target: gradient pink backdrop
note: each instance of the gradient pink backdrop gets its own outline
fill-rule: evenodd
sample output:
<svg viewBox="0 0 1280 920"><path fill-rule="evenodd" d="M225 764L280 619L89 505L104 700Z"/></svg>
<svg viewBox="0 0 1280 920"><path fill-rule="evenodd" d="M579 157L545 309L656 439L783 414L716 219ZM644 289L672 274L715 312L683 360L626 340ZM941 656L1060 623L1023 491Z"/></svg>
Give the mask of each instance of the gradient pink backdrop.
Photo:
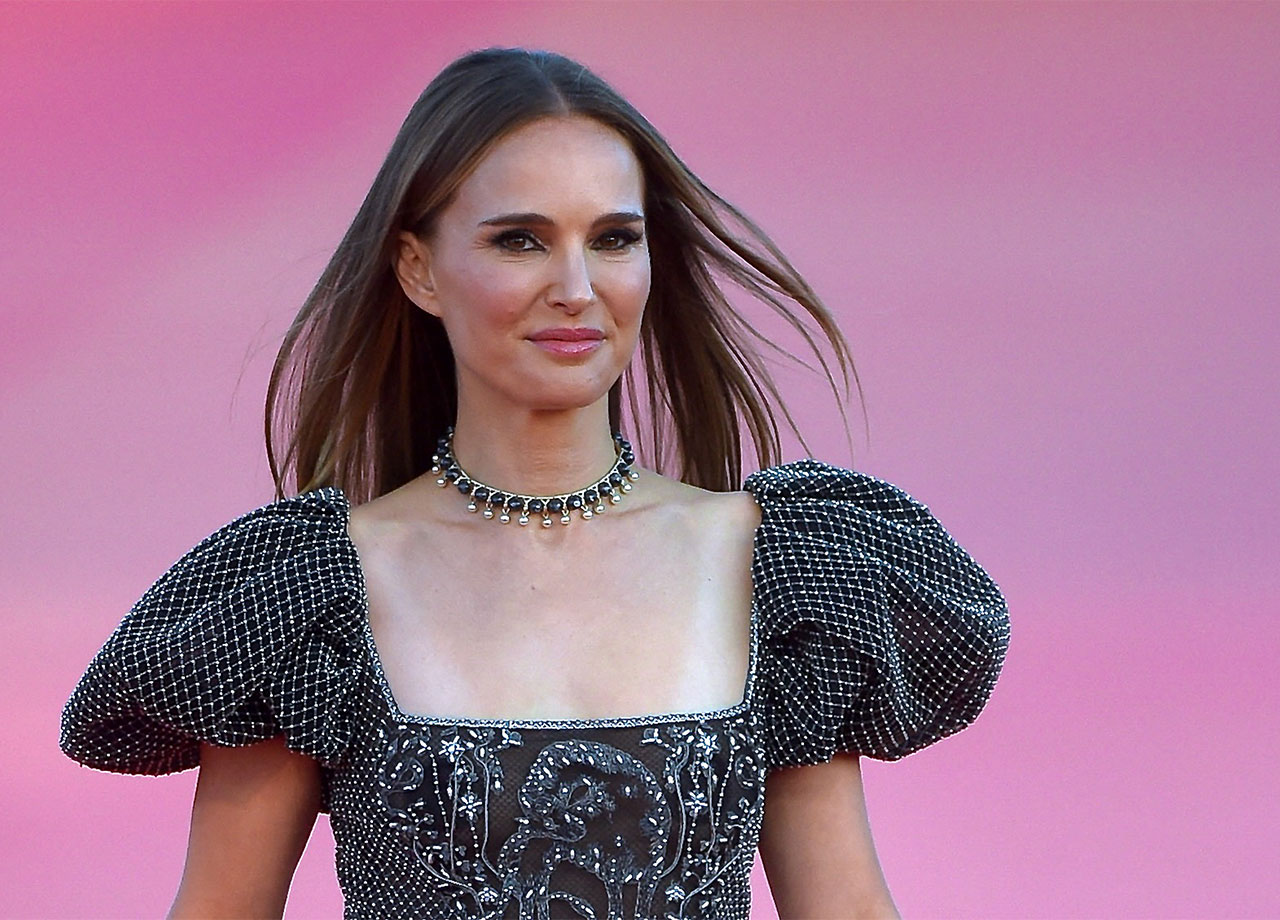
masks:
<svg viewBox="0 0 1280 920"><path fill-rule="evenodd" d="M927 503L1005 588L1013 614L1012 653L989 708L972 729L896 764L865 763L867 794L881 858L907 917L1278 916L1277 695L1277 348L1280 344L1280 5L383 4L350 5L0 5L0 323L0 473L6 486L0 552L0 689L7 726L0 754L0 913L9 916L160 916L180 875L194 772L156 780L92 773L62 758L56 748L59 709L91 654L150 581L207 532L270 497L259 434L261 397L277 340L351 218L408 106L432 75L460 52L496 43L548 47L583 59L630 96L705 179L767 228L843 320L867 391L871 441L856 437L853 458L813 377L785 375L816 454L891 479ZM339 916L329 828L321 822L296 877L289 917ZM773 917L761 882L757 916Z"/></svg>

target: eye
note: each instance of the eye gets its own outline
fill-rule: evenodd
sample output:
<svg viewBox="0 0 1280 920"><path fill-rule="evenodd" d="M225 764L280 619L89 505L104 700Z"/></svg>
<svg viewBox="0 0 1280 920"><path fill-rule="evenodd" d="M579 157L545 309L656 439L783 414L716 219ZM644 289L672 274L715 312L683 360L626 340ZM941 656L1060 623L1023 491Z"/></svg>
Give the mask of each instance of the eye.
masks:
<svg viewBox="0 0 1280 920"><path fill-rule="evenodd" d="M510 230L499 234L492 238L492 242L499 247L512 252L528 252L537 251L544 248L531 233L525 230ZM527 243L532 245L522 245Z"/></svg>
<svg viewBox="0 0 1280 920"><path fill-rule="evenodd" d="M599 247L606 250L623 250L643 239L641 233L625 228L620 228L603 233L598 239Z"/></svg>

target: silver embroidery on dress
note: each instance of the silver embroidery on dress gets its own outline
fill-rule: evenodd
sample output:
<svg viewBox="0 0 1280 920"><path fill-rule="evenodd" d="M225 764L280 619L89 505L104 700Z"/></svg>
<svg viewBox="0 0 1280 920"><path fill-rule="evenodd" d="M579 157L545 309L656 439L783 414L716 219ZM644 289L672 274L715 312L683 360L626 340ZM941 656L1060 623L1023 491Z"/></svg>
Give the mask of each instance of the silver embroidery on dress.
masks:
<svg viewBox="0 0 1280 920"><path fill-rule="evenodd" d="M750 869L763 808L764 767L748 740L746 716L713 719L609 732L616 744L487 726L436 726L390 722L383 730L384 754L378 784L383 808L433 886L459 916L532 920L566 917L618 920L715 916L725 886ZM509 789L508 771L514 757L522 753L524 766L518 786ZM550 739L539 750L521 750L535 733Z"/></svg>
<svg viewBox="0 0 1280 920"><path fill-rule="evenodd" d="M726 710L583 720L463 720L414 716L397 708L373 642L364 572L348 532L350 501L332 485L265 505L230 522L192 548L145 592L96 654L63 710L60 746L69 757L97 769L158 775L197 766L203 742L235 747L283 736L287 747L321 764L321 809L329 811L347 920L690 917L745 920L750 916L750 872L762 814L764 772L828 760L839 750L892 761L955 733L978 717L1000 673L1009 638L1008 607L998 586L923 505L895 485L857 472L806 460L758 471L742 484L763 509L753 551L750 660L743 701Z"/></svg>

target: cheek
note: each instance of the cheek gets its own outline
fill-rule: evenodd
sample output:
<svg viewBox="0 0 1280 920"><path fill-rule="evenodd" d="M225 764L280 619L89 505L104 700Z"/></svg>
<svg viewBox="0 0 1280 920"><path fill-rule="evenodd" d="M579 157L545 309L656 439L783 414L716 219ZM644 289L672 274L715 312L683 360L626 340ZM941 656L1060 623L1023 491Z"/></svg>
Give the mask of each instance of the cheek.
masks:
<svg viewBox="0 0 1280 920"><path fill-rule="evenodd" d="M513 324L527 312L529 297L528 286L516 274L477 267L455 272L445 280L448 287L446 297L449 302L451 318L460 326L493 328Z"/></svg>
<svg viewBox="0 0 1280 920"><path fill-rule="evenodd" d="M610 278L610 299L614 303L616 317L619 322L638 322L647 301L651 282L650 268L646 259L645 261L623 267Z"/></svg>

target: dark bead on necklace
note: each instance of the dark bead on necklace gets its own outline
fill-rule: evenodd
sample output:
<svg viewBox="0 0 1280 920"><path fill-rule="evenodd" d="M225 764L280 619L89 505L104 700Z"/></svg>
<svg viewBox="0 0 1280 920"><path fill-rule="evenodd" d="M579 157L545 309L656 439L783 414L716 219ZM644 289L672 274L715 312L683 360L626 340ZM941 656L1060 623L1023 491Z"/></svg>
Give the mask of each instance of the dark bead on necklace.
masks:
<svg viewBox="0 0 1280 920"><path fill-rule="evenodd" d="M551 514L559 515L562 524L570 524L572 511L580 511L583 519L589 519L605 507L601 504L606 497L615 505L622 496L618 493L632 490L628 480L639 478L630 468L635 461L635 453L620 431L611 434L617 450L613 467L608 474L586 489L556 497L535 497L499 491L473 480L457 461L452 452L453 427L449 426L439 441L439 449L432 459L433 470L440 474L441 484L453 482L461 494L470 496L469 510L476 511L479 504L488 504L483 513L486 518L496 518L505 523L518 514L522 524L527 523L529 515L541 514L543 527L551 525Z"/></svg>

